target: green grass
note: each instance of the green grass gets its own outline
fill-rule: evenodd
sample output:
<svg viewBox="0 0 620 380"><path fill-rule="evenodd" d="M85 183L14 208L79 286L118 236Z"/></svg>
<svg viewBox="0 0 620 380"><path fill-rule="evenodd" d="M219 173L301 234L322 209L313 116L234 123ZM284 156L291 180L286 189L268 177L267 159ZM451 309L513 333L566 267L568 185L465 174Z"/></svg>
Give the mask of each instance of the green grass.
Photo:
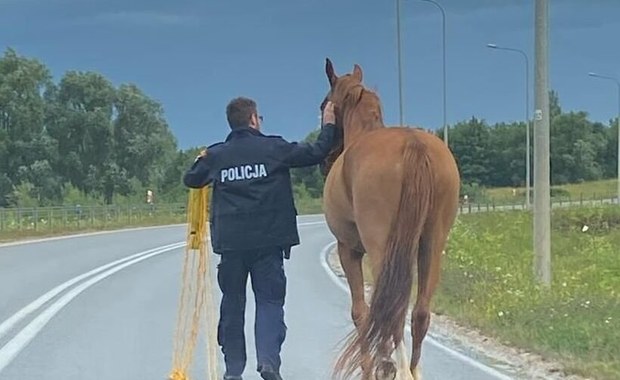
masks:
<svg viewBox="0 0 620 380"><path fill-rule="evenodd" d="M295 202L297 210L300 215L309 214L323 214L322 202L322 198L299 197Z"/></svg>
<svg viewBox="0 0 620 380"><path fill-rule="evenodd" d="M472 327L509 345L520 347L559 361L569 372L597 379L620 379L620 278L620 208L612 206L553 210L552 219L552 285L547 291L536 284L533 277L532 216L526 212L514 211L460 215L452 231L443 264L442 279L433 300L433 309L435 313L448 315L462 325ZM371 279L366 259L364 270L366 279Z"/></svg>
<svg viewBox="0 0 620 380"><path fill-rule="evenodd" d="M553 211L552 260L553 282L550 289L544 291L533 280L532 226L531 214L519 212L461 215L451 234L440 286L434 300L434 309L506 342L559 360L572 372L600 379L620 379L620 230L620 210L616 207L598 207ZM590 228L585 232L581 231L584 225Z"/></svg>

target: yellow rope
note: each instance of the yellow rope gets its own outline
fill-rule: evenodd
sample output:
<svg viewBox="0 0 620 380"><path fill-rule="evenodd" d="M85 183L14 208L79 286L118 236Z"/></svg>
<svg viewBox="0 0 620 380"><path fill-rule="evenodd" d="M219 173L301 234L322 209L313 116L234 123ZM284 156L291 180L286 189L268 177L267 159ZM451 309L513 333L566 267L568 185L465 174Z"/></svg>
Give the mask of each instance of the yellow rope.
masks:
<svg viewBox="0 0 620 380"><path fill-rule="evenodd" d="M177 314L177 321L173 352L173 368L169 380L189 380L189 368L192 362L200 328L201 315L205 314L207 326L207 367L208 375L207 379L214 380L218 379L217 363L217 347L215 310L213 297L212 280L207 239L210 188L205 187L200 189L190 189L187 210L187 242L183 267L180 299Z"/></svg>

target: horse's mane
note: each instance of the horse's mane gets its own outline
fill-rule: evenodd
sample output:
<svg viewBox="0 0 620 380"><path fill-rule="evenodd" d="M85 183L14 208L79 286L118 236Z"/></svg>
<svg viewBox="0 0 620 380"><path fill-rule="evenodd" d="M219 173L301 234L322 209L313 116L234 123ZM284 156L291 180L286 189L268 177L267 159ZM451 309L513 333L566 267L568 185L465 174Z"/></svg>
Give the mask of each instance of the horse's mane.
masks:
<svg viewBox="0 0 620 380"><path fill-rule="evenodd" d="M358 116L361 120L355 126L362 129L369 129L376 128L378 123L383 127L383 119L381 101L378 95L373 91L368 89L361 83L356 83L344 90L348 93L344 97L343 105L345 112L343 122L349 120L354 115Z"/></svg>

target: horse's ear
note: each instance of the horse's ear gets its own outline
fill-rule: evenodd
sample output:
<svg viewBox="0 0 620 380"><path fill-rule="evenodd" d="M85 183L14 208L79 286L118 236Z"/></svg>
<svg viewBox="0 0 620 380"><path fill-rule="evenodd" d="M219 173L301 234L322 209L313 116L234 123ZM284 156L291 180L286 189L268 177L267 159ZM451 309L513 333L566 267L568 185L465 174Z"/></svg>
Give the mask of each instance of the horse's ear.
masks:
<svg viewBox="0 0 620 380"><path fill-rule="evenodd" d="M359 82L363 82L362 81L363 76L361 67L357 64L354 64L353 75Z"/></svg>
<svg viewBox="0 0 620 380"><path fill-rule="evenodd" d="M326 64L325 68L327 77L331 86L333 87L337 79L337 77L334 70L333 65L330 59L326 57Z"/></svg>

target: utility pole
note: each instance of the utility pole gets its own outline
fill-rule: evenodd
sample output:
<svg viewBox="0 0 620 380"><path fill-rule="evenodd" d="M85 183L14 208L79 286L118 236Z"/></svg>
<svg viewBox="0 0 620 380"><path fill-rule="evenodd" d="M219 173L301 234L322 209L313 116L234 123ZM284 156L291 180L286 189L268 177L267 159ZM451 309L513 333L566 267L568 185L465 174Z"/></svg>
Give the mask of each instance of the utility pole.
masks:
<svg viewBox="0 0 620 380"><path fill-rule="evenodd" d="M547 287L551 285L551 234L550 175L550 125L548 79L548 0L536 0L535 7L535 84L536 91L535 98L534 151L534 221L533 225L534 231L534 273L537 281Z"/></svg>

